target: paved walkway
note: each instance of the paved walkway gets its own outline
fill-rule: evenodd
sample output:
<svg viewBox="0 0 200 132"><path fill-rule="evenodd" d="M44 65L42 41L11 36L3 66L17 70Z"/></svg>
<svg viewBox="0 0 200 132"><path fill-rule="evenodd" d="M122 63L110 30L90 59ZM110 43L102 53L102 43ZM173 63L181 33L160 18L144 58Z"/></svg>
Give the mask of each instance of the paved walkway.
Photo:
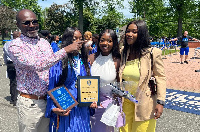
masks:
<svg viewBox="0 0 200 132"><path fill-rule="evenodd" d="M194 92L200 93L200 72L195 72L195 70L200 69L200 59L190 59L194 57L194 48L190 48L190 50L188 58L188 64L180 64L180 53L179 55L178 51L176 55L167 55L166 57L167 59L163 59L165 67L166 76L167 80L167 88L169 88L179 90ZM162 57L164 58L164 56Z"/></svg>
<svg viewBox="0 0 200 132"><path fill-rule="evenodd" d="M200 69L200 59L193 59L194 57L194 48L190 48L190 50L188 58L188 64L180 64L180 54L178 53L165 56L162 57L167 59L163 59L163 60L165 68L167 83L167 88L169 88L168 92L165 94L167 94L166 101L167 105L166 105L162 116L157 122L156 132L200 132L200 121L199 123L200 115L200 100L199 96L200 90L200 72L196 72L194 71ZM192 113L197 113L195 114L190 114ZM166 109L166 108L170 108L171 109ZM185 111L183 112L180 111Z"/></svg>

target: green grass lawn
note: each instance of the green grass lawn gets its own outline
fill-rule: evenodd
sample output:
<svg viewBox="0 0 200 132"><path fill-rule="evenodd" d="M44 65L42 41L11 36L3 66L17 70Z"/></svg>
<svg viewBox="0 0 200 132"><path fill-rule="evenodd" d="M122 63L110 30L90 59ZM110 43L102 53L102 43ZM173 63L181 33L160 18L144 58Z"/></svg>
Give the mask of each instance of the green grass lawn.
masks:
<svg viewBox="0 0 200 132"><path fill-rule="evenodd" d="M180 52L180 50L176 50L175 52L175 49L169 49L171 50L165 49L165 54L164 54L164 50L162 50L162 55L165 55L172 54L176 52Z"/></svg>

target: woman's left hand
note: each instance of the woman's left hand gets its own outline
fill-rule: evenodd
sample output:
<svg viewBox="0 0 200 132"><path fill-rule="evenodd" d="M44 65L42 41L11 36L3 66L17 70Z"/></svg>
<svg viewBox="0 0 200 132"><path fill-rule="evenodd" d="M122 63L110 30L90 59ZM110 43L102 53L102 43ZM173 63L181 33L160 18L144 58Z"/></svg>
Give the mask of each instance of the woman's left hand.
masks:
<svg viewBox="0 0 200 132"><path fill-rule="evenodd" d="M156 117L153 119L157 119L160 118L161 114L162 116L163 110L163 105L157 104L156 106L154 116Z"/></svg>
<svg viewBox="0 0 200 132"><path fill-rule="evenodd" d="M97 104L98 103L94 102L89 106L92 108L97 108Z"/></svg>

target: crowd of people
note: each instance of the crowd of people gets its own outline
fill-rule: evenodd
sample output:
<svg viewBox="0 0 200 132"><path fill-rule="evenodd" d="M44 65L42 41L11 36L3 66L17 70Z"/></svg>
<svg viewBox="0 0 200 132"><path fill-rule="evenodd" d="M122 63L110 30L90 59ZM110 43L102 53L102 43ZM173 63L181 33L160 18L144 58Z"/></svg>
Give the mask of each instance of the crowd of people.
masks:
<svg viewBox="0 0 200 132"><path fill-rule="evenodd" d="M150 44L149 35L146 23L141 20L135 20L130 22L127 26L124 37L120 42L124 42L122 48L120 49L117 36L114 30L110 29L105 29L99 34L92 34L89 30L83 34L78 28L68 26L62 36L62 43L58 47L59 35L50 35L50 31L44 30L38 34L39 28L38 19L33 11L26 9L21 9L16 16L17 26L21 31L21 35L18 34L7 46L6 52L16 71L15 84L11 91L18 90L12 98L12 102L17 105L19 128L19 132L109 132L115 132L115 127L104 124L100 119L108 107L108 103L114 103L121 106L120 114L125 113L123 125L119 127L119 132L155 132L156 126L156 121L162 114L165 103L166 89L166 80L163 63L161 56L161 50L156 48L152 48ZM66 86L75 99L78 101L78 90L76 84L78 76L100 76L100 104L98 107L97 102L91 102L91 106L76 106L67 111L59 108L46 92L62 85ZM127 99L117 95L114 95L110 89L104 89L106 84L117 82L121 83L126 82L134 82L134 85L128 85L120 88L125 89L135 97L138 103L134 103ZM157 87L150 86L149 82L153 76L156 81Z"/></svg>

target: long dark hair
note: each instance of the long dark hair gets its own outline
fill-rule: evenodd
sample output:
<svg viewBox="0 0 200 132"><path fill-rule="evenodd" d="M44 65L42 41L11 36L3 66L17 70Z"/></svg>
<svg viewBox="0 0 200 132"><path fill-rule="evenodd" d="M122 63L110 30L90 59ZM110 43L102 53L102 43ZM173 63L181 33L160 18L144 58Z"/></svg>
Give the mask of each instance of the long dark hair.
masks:
<svg viewBox="0 0 200 132"><path fill-rule="evenodd" d="M101 50L99 46L99 43L101 38L104 33L109 33L112 39L113 43L113 47L110 52L111 52L113 57L120 58L121 57L119 51L118 37L117 36L115 32L111 29L106 29L102 31L99 35L97 46L97 51L95 55L96 57L100 54Z"/></svg>
<svg viewBox="0 0 200 132"><path fill-rule="evenodd" d="M68 65L69 63L70 67L73 67L74 59L73 60L74 56L73 53L68 53L68 57L63 60L63 67L62 74L59 81L58 86L63 84L65 81L68 73L67 69L68 71ZM62 41L61 48L63 48L73 43L74 32L76 31L80 31L79 32L81 31L77 29L79 28L72 27L74 28L70 27L67 27L62 37ZM88 56L84 45L82 45L80 58L82 59L84 65L88 76L90 75L90 69L88 63ZM72 71L72 68L71 69Z"/></svg>
<svg viewBox="0 0 200 132"><path fill-rule="evenodd" d="M50 44L54 41L55 41L57 35L51 35L50 38Z"/></svg>
<svg viewBox="0 0 200 132"><path fill-rule="evenodd" d="M140 20L135 20L133 21L132 21L128 24L126 28L126 32L124 33L126 33L129 26L129 25L134 24L136 25L138 30L137 34L137 38L134 44L133 45L129 45L127 42L126 38L126 34L125 37L124 46L123 57L126 61L127 54L127 50L131 47L129 46L132 46L132 51L129 52L133 52L136 54L134 55L139 55L139 59L141 58L143 50L144 52L146 48L150 47L149 33L148 30L147 26L145 22L146 21Z"/></svg>

